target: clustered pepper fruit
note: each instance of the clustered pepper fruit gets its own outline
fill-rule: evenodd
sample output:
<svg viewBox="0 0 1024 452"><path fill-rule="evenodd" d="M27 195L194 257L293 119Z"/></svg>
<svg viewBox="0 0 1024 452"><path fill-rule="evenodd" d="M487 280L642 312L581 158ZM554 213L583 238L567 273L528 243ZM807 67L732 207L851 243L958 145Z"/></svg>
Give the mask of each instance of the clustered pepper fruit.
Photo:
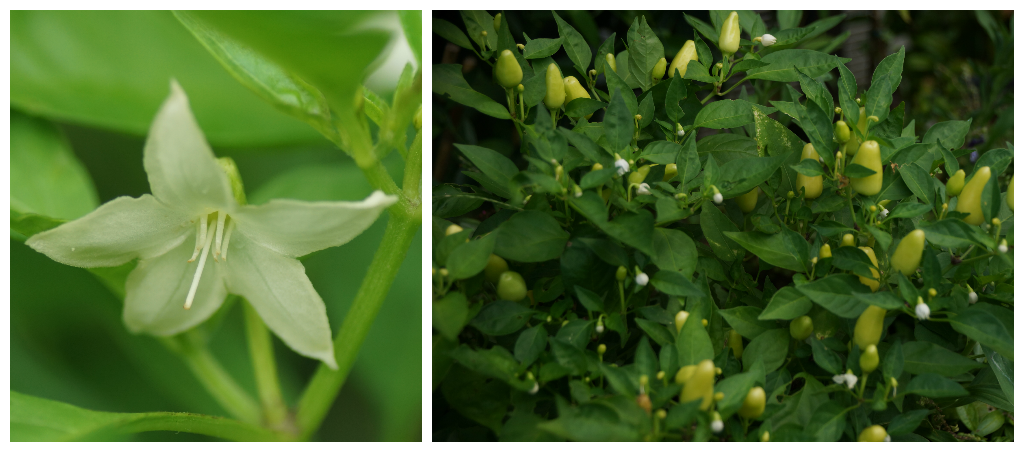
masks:
<svg viewBox="0 0 1024 452"><path fill-rule="evenodd" d="M958 201L956 211L966 213L969 216L962 220L976 226L984 222L984 216L981 210L982 203L981 199L984 187L991 177L991 168L987 166L976 170L974 175L970 181L964 186L963 190L958 197Z"/></svg>
<svg viewBox="0 0 1024 452"><path fill-rule="evenodd" d="M740 37L740 32L739 17L737 11L732 11L722 24L719 40L719 47L722 53L728 55L734 54L739 49Z"/></svg>
<svg viewBox="0 0 1024 452"><path fill-rule="evenodd" d="M587 91L578 81L574 76L568 76L563 79L563 85L565 92L564 105L568 105L573 100L580 98L591 98L590 94ZM586 115L587 120L591 117L593 113Z"/></svg>
<svg viewBox="0 0 1024 452"><path fill-rule="evenodd" d="M521 82L523 78L522 68L519 64L511 50L506 49L502 51L497 60L494 71L496 81L502 86L507 89L511 89L517 87Z"/></svg>
<svg viewBox="0 0 1024 452"><path fill-rule="evenodd" d="M815 176L807 176L798 173L796 179L797 190L803 187L805 199L817 199L822 193L823 178L821 175ZM820 157L811 143L807 143L803 148L800 161L810 159L818 163Z"/></svg>
<svg viewBox="0 0 1024 452"><path fill-rule="evenodd" d="M555 110L562 106L565 100L566 95L566 91L563 85L563 80L559 67L554 63L550 63L547 69L545 77L546 85L546 91L544 99L545 106L550 110Z"/></svg>
<svg viewBox="0 0 1024 452"><path fill-rule="evenodd" d="M676 55L668 69L668 77L670 78L677 74L682 79L685 75L689 61L698 61L698 57L694 41L692 40L687 40Z"/></svg>
<svg viewBox="0 0 1024 452"><path fill-rule="evenodd" d="M713 399L713 393L714 379L716 374L714 362L710 359L705 359L695 366L690 377L686 379L680 396L680 402L684 403L700 399L702 400L700 407L701 410L707 410L710 406ZM679 376L677 373L677 381Z"/></svg>
<svg viewBox="0 0 1024 452"><path fill-rule="evenodd" d="M512 271L506 271L500 274L497 287L497 294L500 299L511 301L519 301L526 297L527 291L525 281L519 273Z"/></svg>
<svg viewBox="0 0 1024 452"><path fill-rule="evenodd" d="M883 175L882 171L879 144L872 139L861 144L856 154L853 158L851 162L868 168L876 173L860 178L850 178L850 186L858 193L865 196L873 196L881 191Z"/></svg>
<svg viewBox="0 0 1024 452"><path fill-rule="evenodd" d="M890 261L892 268L901 272L906 276L909 276L915 272L919 265L921 260L925 242L925 232L920 229L916 229L906 235L896 248Z"/></svg>
<svg viewBox="0 0 1024 452"><path fill-rule="evenodd" d="M877 345L881 337L886 310L877 306L869 305L858 318L854 331L854 342L861 350L865 350L869 345Z"/></svg>

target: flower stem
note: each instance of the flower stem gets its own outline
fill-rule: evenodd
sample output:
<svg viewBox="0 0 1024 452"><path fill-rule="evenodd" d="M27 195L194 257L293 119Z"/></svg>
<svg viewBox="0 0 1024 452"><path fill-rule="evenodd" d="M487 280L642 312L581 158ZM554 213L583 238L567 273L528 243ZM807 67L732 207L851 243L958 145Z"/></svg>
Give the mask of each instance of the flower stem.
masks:
<svg viewBox="0 0 1024 452"><path fill-rule="evenodd" d="M266 424L272 427L280 427L287 418L287 408L281 395L271 337L266 326L258 314L247 301L244 305L245 324L259 398L263 409L263 416Z"/></svg>
<svg viewBox="0 0 1024 452"><path fill-rule="evenodd" d="M351 370L357 354L385 299L394 279L419 228L419 219L391 213L384 236L351 307L346 315L339 332L334 340L335 356L339 370L332 370L321 364L301 397L297 406L296 421L303 439L309 438L319 427Z"/></svg>
<svg viewBox="0 0 1024 452"><path fill-rule="evenodd" d="M233 416L243 421L255 424L260 424L260 412L259 407L249 394L244 391L222 367L205 346L196 345L186 337L178 338L163 338L162 342L180 355L190 369L207 391L216 399L219 404Z"/></svg>

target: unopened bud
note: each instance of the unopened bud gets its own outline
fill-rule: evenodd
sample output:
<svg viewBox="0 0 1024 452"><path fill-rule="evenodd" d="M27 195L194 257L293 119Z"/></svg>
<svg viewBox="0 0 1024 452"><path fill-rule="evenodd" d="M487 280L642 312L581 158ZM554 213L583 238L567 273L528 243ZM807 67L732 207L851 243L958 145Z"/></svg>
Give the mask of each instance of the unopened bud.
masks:
<svg viewBox="0 0 1024 452"><path fill-rule="evenodd" d="M602 355L606 352L607 348L608 347L604 344L599 344L597 348L597 352Z"/></svg>

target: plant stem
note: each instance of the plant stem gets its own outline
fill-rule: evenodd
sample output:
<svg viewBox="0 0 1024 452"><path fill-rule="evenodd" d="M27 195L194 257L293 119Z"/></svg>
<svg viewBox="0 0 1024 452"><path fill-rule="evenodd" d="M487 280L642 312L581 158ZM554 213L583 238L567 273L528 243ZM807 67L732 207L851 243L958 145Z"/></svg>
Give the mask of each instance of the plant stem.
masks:
<svg viewBox="0 0 1024 452"><path fill-rule="evenodd" d="M236 441L289 441L295 439L285 434L269 430L261 427L230 419L190 413L152 412L135 414L132 418L91 433L82 439L95 438L104 438L110 434L126 434L151 431L169 431L201 434Z"/></svg>
<svg viewBox="0 0 1024 452"><path fill-rule="evenodd" d="M274 427L282 426L283 422L287 419L287 408L281 395L271 337L269 331L259 315L247 301L244 306L245 325L258 393L263 410L263 416L267 425Z"/></svg>
<svg viewBox="0 0 1024 452"><path fill-rule="evenodd" d="M388 221L387 229L359 290L334 341L335 357L338 364L338 370L332 370L321 364L301 397L297 407L296 420L302 439L307 439L317 430L327 413L352 367L359 350L380 308L405 257L409 247L419 228L419 217L392 214Z"/></svg>
<svg viewBox="0 0 1024 452"><path fill-rule="evenodd" d="M255 424L260 424L260 410L258 405L232 378L220 365L205 346L199 346L191 342L187 336L179 338L167 338L161 339L167 346L179 354L207 391L216 399L219 404L233 416L243 421Z"/></svg>

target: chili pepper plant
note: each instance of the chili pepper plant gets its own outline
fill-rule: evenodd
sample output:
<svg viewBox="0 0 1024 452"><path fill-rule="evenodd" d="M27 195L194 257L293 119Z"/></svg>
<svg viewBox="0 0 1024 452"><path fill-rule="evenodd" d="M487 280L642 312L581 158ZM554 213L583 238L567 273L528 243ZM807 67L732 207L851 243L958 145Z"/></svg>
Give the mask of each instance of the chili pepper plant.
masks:
<svg viewBox="0 0 1024 452"><path fill-rule="evenodd" d="M550 13L558 34L529 36L509 29L517 12L461 11L462 25L435 17L432 30L447 42L446 57L463 47L464 64L433 64L435 105L453 109L462 121L495 123L506 138L479 143L461 127L444 129L462 173L457 182L436 185L432 194L434 439L725 441L985 441L1013 439L1013 144L988 150L966 165L965 137L975 125L969 117L923 127L903 120L912 105L892 105L908 51L902 48L877 63L869 82L856 80L845 58L830 53L844 37L812 40L844 21L841 14L802 25L792 12L714 11L684 16L693 33L671 48L664 44L649 15L640 15L601 42L590 42L565 19L582 13Z"/></svg>

